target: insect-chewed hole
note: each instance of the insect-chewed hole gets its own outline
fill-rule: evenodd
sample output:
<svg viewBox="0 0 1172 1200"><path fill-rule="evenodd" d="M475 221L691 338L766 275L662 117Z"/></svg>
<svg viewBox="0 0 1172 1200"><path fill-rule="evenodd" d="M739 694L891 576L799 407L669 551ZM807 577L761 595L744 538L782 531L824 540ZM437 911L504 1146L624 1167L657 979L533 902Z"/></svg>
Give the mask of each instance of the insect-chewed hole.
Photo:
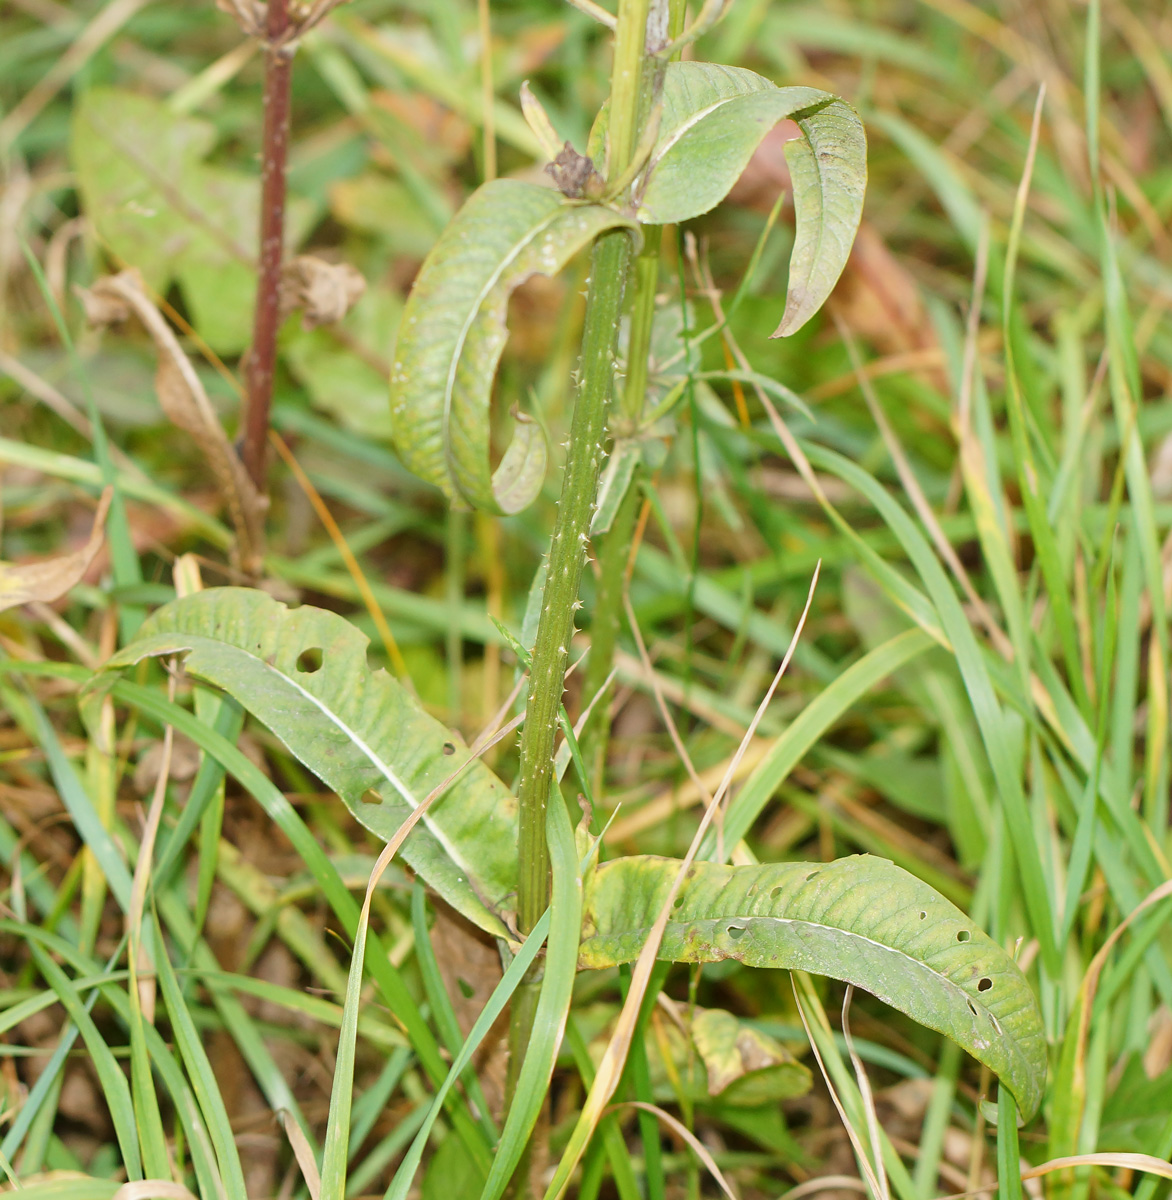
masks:
<svg viewBox="0 0 1172 1200"><path fill-rule="evenodd" d="M958 942L968 942L971 938L970 930L962 929L957 932L956 938Z"/></svg>
<svg viewBox="0 0 1172 1200"><path fill-rule="evenodd" d="M771 889L769 894L770 898L775 900L782 892L784 890L782 885L777 885Z"/></svg>
<svg viewBox="0 0 1172 1200"><path fill-rule="evenodd" d="M978 982L978 990L981 992L985 992L991 989L993 985L992 980L987 977L982 977Z"/></svg>
<svg viewBox="0 0 1172 1200"><path fill-rule="evenodd" d="M364 793L361 798L361 803L371 805L380 805L384 802L381 794L372 788Z"/></svg>
<svg viewBox="0 0 1172 1200"><path fill-rule="evenodd" d="M450 742L445 742L442 748L442 751L445 756L450 756L454 754L456 748L454 744Z"/></svg>
<svg viewBox="0 0 1172 1200"><path fill-rule="evenodd" d="M682 894L677 895L673 903L673 908L677 909L683 906L685 898Z"/></svg>
<svg viewBox="0 0 1172 1200"><path fill-rule="evenodd" d="M968 1006L974 1017L979 1016L978 1011L975 1006L971 1001L968 1001Z"/></svg>
<svg viewBox="0 0 1172 1200"><path fill-rule="evenodd" d="M816 870L809 873L804 877L806 882L811 881L818 876L822 872Z"/></svg>
<svg viewBox="0 0 1172 1200"><path fill-rule="evenodd" d="M927 915L926 911L922 910L919 913L919 920L925 920Z"/></svg>
<svg viewBox="0 0 1172 1200"><path fill-rule="evenodd" d="M297 668L300 672L310 674L315 673L321 669L323 661L322 649L318 647L312 647L304 650L297 659Z"/></svg>
<svg viewBox="0 0 1172 1200"><path fill-rule="evenodd" d="M730 938L734 940L738 940L749 931L744 927L731 925L727 927L727 932Z"/></svg>

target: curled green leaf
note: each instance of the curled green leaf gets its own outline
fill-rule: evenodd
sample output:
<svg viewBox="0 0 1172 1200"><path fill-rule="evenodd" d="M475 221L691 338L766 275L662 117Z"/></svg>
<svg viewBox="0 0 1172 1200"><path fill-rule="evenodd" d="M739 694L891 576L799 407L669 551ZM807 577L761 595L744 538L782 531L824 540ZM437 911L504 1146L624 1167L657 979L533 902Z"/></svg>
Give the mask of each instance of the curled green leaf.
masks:
<svg viewBox="0 0 1172 1200"><path fill-rule="evenodd" d="M341 616L308 606L291 609L259 590L218 587L166 604L146 621L132 642L109 660L96 685L149 656L183 654L187 673L229 693L284 742L291 752L338 794L359 822L388 841L414 808L470 756L458 738L422 710L406 690L382 669L372 670L366 660L368 639ZM509 908L516 885L517 806L515 798L482 762L470 762L407 838L401 854L447 902L480 927L497 936L509 936L499 914Z"/></svg>
<svg viewBox="0 0 1172 1200"><path fill-rule="evenodd" d="M793 117L804 137L788 142L785 148L793 193L796 233L791 258L785 311L773 337L789 335L802 327L823 303L833 289L849 257L861 217L866 179L866 145L863 127L851 106L836 98L824 107Z"/></svg>
<svg viewBox="0 0 1172 1200"><path fill-rule="evenodd" d="M750 70L705 63L671 63L665 75L659 136L636 196L638 219L650 225L685 221L713 209L727 195L767 133L782 119L793 119L802 136L786 145L794 198L796 229L785 312L774 336L791 334L801 327L825 301L845 266L861 216L866 179L866 140L862 124L850 105L829 93L808 87L778 87Z"/></svg>
<svg viewBox="0 0 1172 1200"><path fill-rule="evenodd" d="M726 1104L741 1107L751 1107L805 1094L811 1089L811 1072L773 1038L739 1021L732 1013L719 1009L700 1009L693 1016L691 1028L693 1041L705 1067L708 1094Z"/></svg>
<svg viewBox="0 0 1172 1200"><path fill-rule="evenodd" d="M1046 1073L1046 1043L1038 1005L1023 974L1008 954L935 890L887 860L858 855L830 863L791 863L736 867L701 861L688 869L657 956L668 961L705 962L732 958L753 966L793 969L831 976L865 989L924 1025L950 1037L999 1076L1012 1092L1027 1120L1039 1109ZM602 865L588 878L579 964L583 969L610 966L635 960L666 898L680 865L676 860L638 855Z"/></svg>
<svg viewBox="0 0 1172 1200"><path fill-rule="evenodd" d="M512 291L534 274L554 275L600 234L615 227L635 227L631 219L603 205L569 203L557 191L515 180L497 180L478 189L453 219L423 264L404 309L392 370L390 392L392 431L396 446L407 467L450 497L486 511L512 514L525 508L539 493L547 464L547 446L537 424L519 421L513 441L493 474L490 451L490 421L493 380L507 337L507 306Z"/></svg>

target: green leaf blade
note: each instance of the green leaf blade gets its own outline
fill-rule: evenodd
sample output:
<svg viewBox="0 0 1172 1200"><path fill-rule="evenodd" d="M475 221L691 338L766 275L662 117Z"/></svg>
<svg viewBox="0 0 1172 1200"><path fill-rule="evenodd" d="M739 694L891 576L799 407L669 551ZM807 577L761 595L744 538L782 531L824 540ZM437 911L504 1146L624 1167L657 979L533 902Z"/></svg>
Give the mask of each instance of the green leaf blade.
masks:
<svg viewBox="0 0 1172 1200"><path fill-rule="evenodd" d="M533 423L519 422L515 437L494 475L490 463L490 414L493 380L507 337L507 307L512 290L535 274L555 275L583 248L608 229L633 225L630 219L605 206L568 204L558 191L506 178L485 185L472 196L443 233L421 268L405 307L391 377L390 397L393 438L406 466L449 496L489 512L518 513L536 498L543 481L548 454L544 438Z"/></svg>
<svg viewBox="0 0 1172 1200"><path fill-rule="evenodd" d="M82 90L73 109L70 149L84 212L108 247L128 265L137 268L154 291L164 295L173 279L181 284L196 329L219 354L236 354L247 348L254 299L258 201L255 177L206 162L217 141L215 127L204 119L174 114L163 101L124 89L101 86ZM291 249L299 245L314 220L314 205L295 194L288 199L286 243Z"/></svg>
<svg viewBox="0 0 1172 1200"><path fill-rule="evenodd" d="M779 121L832 100L829 93L806 87L777 88L752 72L723 67L719 76L706 87L684 86L688 97L702 106L685 116L682 98L672 96L671 113L681 118L665 134L662 125L638 208L639 218L649 224L676 223L708 212L723 200L746 166L763 138ZM667 96L677 73L669 72L665 85L665 123L668 110ZM677 64L681 67L709 68L711 64Z"/></svg>
<svg viewBox="0 0 1172 1200"><path fill-rule="evenodd" d="M863 126L851 106L837 99L814 112L794 117L804 137L787 143L785 150L793 187L796 233L791 259L786 306L781 322L772 337L786 336L799 330L821 306L834 287L848 259L861 218L866 180L866 141Z"/></svg>
<svg viewBox="0 0 1172 1200"><path fill-rule="evenodd" d="M1040 1105L1048 1055L1040 1013L1031 989L1013 960L956 907L909 873L882 859L857 856L828 863L788 863L736 868L708 862L694 864L683 884L658 957L687 963L735 959L751 966L782 968L827 975L865 989L922 1024L952 1038L1007 1083L1028 1119ZM635 959L680 867L676 860L639 855L603 865L588 879L580 967L597 968Z"/></svg>
<svg viewBox="0 0 1172 1200"><path fill-rule="evenodd" d="M388 841L412 810L468 756L468 750L441 724L423 712L401 686L383 670L371 670L366 661L368 639L340 616L307 606L292 610L258 590L222 588L203 591L159 609L145 624L134 642L109 661L107 669L123 669L149 656L185 653L187 673L227 691L284 741L291 752L335 790L363 826ZM516 888L516 800L482 762L473 761L435 803L404 844L403 856L453 907L495 936L508 936L498 915Z"/></svg>
<svg viewBox="0 0 1172 1200"><path fill-rule="evenodd" d="M794 119L802 136L786 145L794 196L796 232L785 311L774 337L795 333L818 310L835 285L848 258L861 217L866 181L866 137L861 121L849 104L829 93L808 87L777 87L752 71L705 63L671 63L665 77L660 130L638 199L638 219L649 224L679 223L705 213L721 202L740 176L767 133L782 119Z"/></svg>

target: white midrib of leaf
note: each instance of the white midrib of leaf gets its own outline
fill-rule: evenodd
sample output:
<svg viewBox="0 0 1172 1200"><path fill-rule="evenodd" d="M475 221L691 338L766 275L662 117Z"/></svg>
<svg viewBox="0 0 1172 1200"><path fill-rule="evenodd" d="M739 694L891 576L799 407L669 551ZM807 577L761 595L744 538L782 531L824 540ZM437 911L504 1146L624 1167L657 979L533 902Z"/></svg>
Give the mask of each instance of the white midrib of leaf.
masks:
<svg viewBox="0 0 1172 1200"><path fill-rule="evenodd" d="M681 930L705 921L724 923L742 921L763 921L825 931L849 939L856 939L887 953L897 956L901 961L912 964L928 972L965 1002L977 1006L991 1021L999 1036L1018 1045L1019 1039L1008 1037L996 1015L978 998L974 998L965 990L921 959L855 931L812 921L759 914L738 916L721 914L713 917L698 917L691 921L669 921L665 936L674 928ZM646 938L646 926L617 932L595 935L607 940L631 937ZM988 1043L974 1038L974 1046L981 1050L987 1048ZM860 981L857 986L869 991L866 983ZM583 939L583 946L588 945L590 939Z"/></svg>
<svg viewBox="0 0 1172 1200"><path fill-rule="evenodd" d="M673 130L659 151L653 155L644 171L644 178L649 179L650 175L658 164L689 130L712 113L717 111L726 105L742 99L746 96L769 90L763 88L739 93L733 96L723 97L707 107L694 113L684 122Z"/></svg>
<svg viewBox="0 0 1172 1200"><path fill-rule="evenodd" d="M559 207L551 212L514 245L510 252L503 258L480 290L459 332L451 359L445 387L442 429L443 446L449 472L456 484L457 490L463 492L448 453L451 410L456 378L467 338L487 299L498 284L502 276L528 246L562 214L563 209Z"/></svg>
<svg viewBox="0 0 1172 1200"><path fill-rule="evenodd" d="M752 96L770 94L781 94L782 88L756 88L721 98L705 108L694 113L684 122L673 130L661 147L652 157L644 171L644 179L648 179L655 168L662 160L678 143L689 130L712 114L725 106ZM789 117L779 117L778 121L786 119L800 121L827 107L836 98L826 93L826 100L814 103L792 112Z"/></svg>
<svg viewBox="0 0 1172 1200"><path fill-rule="evenodd" d="M419 803L409 788L381 758L372 747L322 702L294 679L248 651L236 646L227 646L259 664L264 670L290 686L313 705L362 752L391 785L412 810L418 809ZM467 864L446 836L425 813L422 819L450 858L465 874L466 880L471 881L474 877ZM228 644L216 642L215 646L222 647Z"/></svg>

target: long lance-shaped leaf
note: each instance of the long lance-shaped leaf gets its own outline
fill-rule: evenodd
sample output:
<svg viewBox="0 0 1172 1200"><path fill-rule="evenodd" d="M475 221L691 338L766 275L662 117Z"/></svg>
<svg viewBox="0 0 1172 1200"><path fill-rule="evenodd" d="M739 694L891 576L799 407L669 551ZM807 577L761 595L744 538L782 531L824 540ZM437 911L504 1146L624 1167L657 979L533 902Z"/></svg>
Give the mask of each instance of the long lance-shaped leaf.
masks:
<svg viewBox="0 0 1172 1200"><path fill-rule="evenodd" d="M827 92L807 87L779 88L752 71L702 62L670 64L663 84L663 118L638 197L637 215L644 224L666 224L687 220L712 209L727 195L767 133L783 118L795 120L802 136L786 144L794 199L796 230L784 316L773 336L789 335L801 327L820 307L836 283L847 260L861 216L866 180L866 139L862 124L849 104Z"/></svg>
<svg viewBox="0 0 1172 1200"><path fill-rule="evenodd" d="M187 673L225 690L282 739L292 753L337 792L362 825L388 840L415 806L469 754L449 730L422 711L406 691L383 670L372 670L365 659L369 639L338 615L307 606L292 610L258 590L222 588L206 590L162 607L143 626L135 640L109 661L106 672L123 669L151 655L186 654ZM516 886L517 811L515 798L479 760L470 765L412 833L402 855L447 902L495 936L509 936L498 915L509 903Z"/></svg>
<svg viewBox="0 0 1172 1200"><path fill-rule="evenodd" d="M735 959L753 966L795 969L830 976L863 988L924 1025L949 1036L998 1075L1012 1091L1027 1120L1039 1107L1046 1075L1046 1043L1038 1005L1025 978L1011 958L956 907L911 874L883 859L856 855L830 863L790 863L734 867L703 861L690 868L661 945L659 958L687 963ZM677 860L638 855L601 865L587 880L580 968L598 968L635 960L679 868Z"/></svg>
<svg viewBox="0 0 1172 1200"><path fill-rule="evenodd" d="M497 180L476 191L445 230L423 264L404 309L393 364L390 386L392 430L396 446L407 468L453 497L486 511L515 514L538 495L546 469L547 447L538 425L519 419L513 440L494 474L490 463L490 406L495 372L507 338L507 306L512 291L534 274L554 275L603 231L635 223L615 210L601 205L568 203L559 192L517 180Z"/></svg>

